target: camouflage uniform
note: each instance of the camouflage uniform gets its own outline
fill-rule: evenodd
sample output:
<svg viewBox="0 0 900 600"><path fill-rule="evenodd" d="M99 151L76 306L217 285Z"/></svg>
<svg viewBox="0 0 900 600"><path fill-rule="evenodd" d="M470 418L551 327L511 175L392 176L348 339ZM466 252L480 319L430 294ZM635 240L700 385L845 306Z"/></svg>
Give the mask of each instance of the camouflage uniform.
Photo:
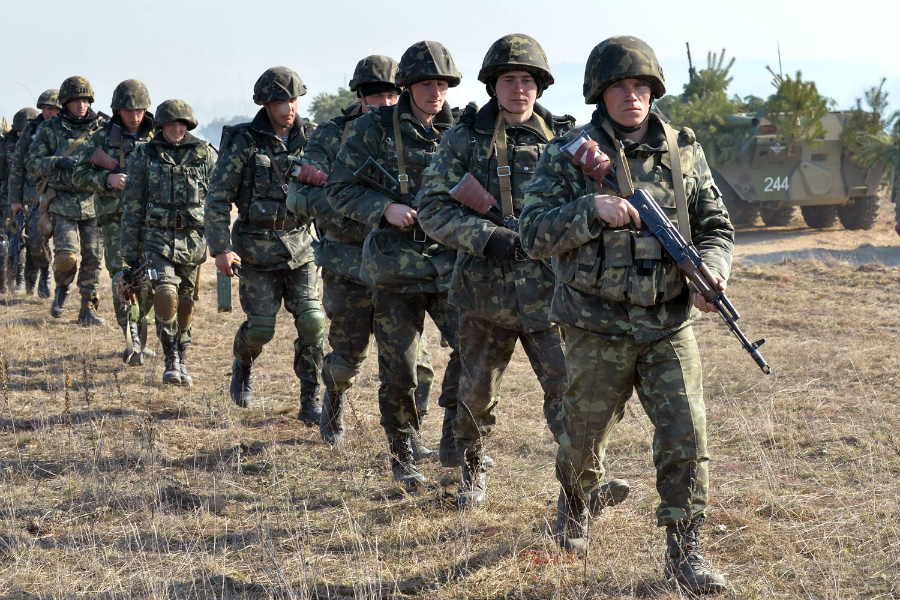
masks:
<svg viewBox="0 0 900 600"><path fill-rule="evenodd" d="M157 132L149 142L141 145L131 153L128 163L128 182L124 191L121 254L128 266L137 266L142 252L158 276L153 281L156 330L167 360L163 383L192 384L185 367L185 350L192 340L191 327L194 310L193 296L199 267L204 261L207 247L204 228L204 213L210 178L216 165L217 154L210 145L188 133L180 143L169 143L161 129L165 123L184 120L192 131L197 123L189 106L180 100L167 100L158 107L154 123Z"/></svg>
<svg viewBox="0 0 900 600"><path fill-rule="evenodd" d="M316 124L297 116L285 141L274 133L265 108L261 108L252 121L232 127L223 135L221 152L206 208L206 228L211 256L232 250L241 258L240 300L247 317L235 335L232 388L240 381L252 381L252 365L266 344L274 336L276 316L282 303L293 317L298 336L294 343L294 371L301 383L301 419L310 424L318 424L318 374L323 362L325 317L319 302L317 272L313 259L311 225L306 219L287 214L286 197L277 173L287 178L291 168L291 158L301 158ZM277 66L265 72L256 83L253 100L261 105L265 102L290 99L305 94L306 89L294 71ZM238 205L238 217L229 236L232 204ZM239 395L232 393L234 401L244 404Z"/></svg>
<svg viewBox="0 0 900 600"><path fill-rule="evenodd" d="M79 151L72 181L81 189L96 192L97 217L103 238L105 266L111 277L113 301L117 322L124 331L144 320L152 309L152 299L142 305L142 294L138 294L138 305L134 306L122 302L116 291L126 265L120 250L121 229L123 210L123 191L112 189L107 185L107 177L114 172L91 163L91 156L99 148L118 163L117 172L126 172L128 159L137 148L151 139L153 132L153 113L146 111L137 133L133 134L124 126L118 110L147 109L150 105L149 95L143 85L135 80L127 80L119 85L114 92L112 106L115 113L110 122L91 136ZM142 362L140 350L136 353L129 343L124 357L137 365ZM139 99L136 103L124 97L128 93ZM126 331L126 338L131 333Z"/></svg>
<svg viewBox="0 0 900 600"><path fill-rule="evenodd" d="M707 507L708 487L706 421L699 353L690 324L698 315L683 276L655 238L638 235L632 226L612 227L598 217L594 193L614 194L605 185L601 187L559 150L583 129L616 163L626 160L635 185L647 191L672 221L677 222L675 197L667 136L677 140L677 156L683 172L692 240L711 269L726 279L730 271L734 232L701 148L690 129L675 132L652 112L649 116L648 129L642 142L634 143L617 134L601 100L604 88L617 79L632 78L649 80L655 98L665 93L661 72L650 47L636 38L616 37L599 44L592 53L584 82L587 103L601 102L590 123L549 144L526 191L525 206L521 216L522 245L533 258L555 256L557 284L549 317L562 325L568 374L556 471L566 497L585 498L597 491L603 474L603 456L612 431L624 412L625 404L635 390L655 429L653 449L660 503L656 512L658 525L669 528L671 559L672 539L688 531L697 536ZM719 583L707 581L710 591L719 589ZM625 144L622 157L617 149L620 139ZM695 579L704 575L695 569Z"/></svg>
<svg viewBox="0 0 900 600"><path fill-rule="evenodd" d="M73 171L57 168L61 155L85 133L90 134L103 126L104 120L90 108L82 119L73 119L64 108L59 114L39 126L26 158L25 166L33 178L49 178L47 187L56 190L56 198L51 202L48 210L52 218L55 255L54 269L57 291L51 314L59 318L64 310L69 287L77 275L82 304L79 320L83 320L86 315L93 315L92 322L103 323L93 312L98 303L99 278L101 269L100 256L102 249L101 233L98 227L94 193L80 190L72 180ZM93 102L93 93L87 80L77 77L66 79L61 87L60 102L63 106L71 100L86 97ZM77 268L75 254L81 250L81 269Z"/></svg>

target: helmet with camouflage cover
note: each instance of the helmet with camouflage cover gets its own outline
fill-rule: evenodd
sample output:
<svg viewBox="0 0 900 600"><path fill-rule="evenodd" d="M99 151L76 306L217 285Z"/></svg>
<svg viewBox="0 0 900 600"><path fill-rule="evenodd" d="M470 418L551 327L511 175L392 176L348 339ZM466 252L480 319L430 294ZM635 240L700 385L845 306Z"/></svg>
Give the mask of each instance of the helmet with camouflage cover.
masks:
<svg viewBox="0 0 900 600"><path fill-rule="evenodd" d="M116 87L113 93L110 107L113 111L126 110L130 110L149 109L151 102L148 89L143 83L135 79L130 79L122 82Z"/></svg>
<svg viewBox="0 0 900 600"><path fill-rule="evenodd" d="M187 103L181 100L171 99L163 102L158 106L154 118L153 126L157 129L162 128L165 124L176 121L181 121L185 123L189 131L195 129L198 124L192 109Z"/></svg>
<svg viewBox="0 0 900 600"><path fill-rule="evenodd" d="M22 131L29 120L38 116L41 112L29 107L21 109L14 114L11 129L18 132Z"/></svg>
<svg viewBox="0 0 900 600"><path fill-rule="evenodd" d="M349 83L350 91L357 92L360 86L364 84L379 83L396 84L396 78L399 66L395 60L387 56L381 55L371 55L359 61L356 66L353 76Z"/></svg>
<svg viewBox="0 0 900 600"><path fill-rule="evenodd" d="M658 99L666 93L663 73L654 51L646 42L631 36L615 36L605 40L596 46L591 52L586 66L583 90L586 104L598 104L604 90L615 81L632 78L646 80L650 86L653 96Z"/></svg>
<svg viewBox="0 0 900 600"><path fill-rule="evenodd" d="M267 69L258 79L254 86L253 102L258 105L263 105L269 102L292 99L305 95L308 90L296 72L286 67L279 66Z"/></svg>
<svg viewBox="0 0 900 600"><path fill-rule="evenodd" d="M545 52L538 42L530 36L523 34L510 34L499 39L490 48L485 56L482 67L478 76L479 81L485 83L489 94L493 96L493 86L498 76L505 72L512 71L527 71L537 78L539 86L541 92L554 83Z"/></svg>
<svg viewBox="0 0 900 600"><path fill-rule="evenodd" d="M405 51L401 58L397 75L397 86L408 87L413 84L422 81L435 79L446 80L450 88L460 84L462 75L458 70L449 52L442 44L432 41L422 41L414 44Z"/></svg>
<svg viewBox="0 0 900 600"><path fill-rule="evenodd" d="M73 100L81 98L86 98L90 104L94 102L94 92L88 80L82 77L74 76L64 80L59 90L59 101L62 106Z"/></svg>
<svg viewBox="0 0 900 600"><path fill-rule="evenodd" d="M46 89L39 97L36 104L37 108L40 109L44 106L61 109L62 107L59 100L59 91L56 89Z"/></svg>

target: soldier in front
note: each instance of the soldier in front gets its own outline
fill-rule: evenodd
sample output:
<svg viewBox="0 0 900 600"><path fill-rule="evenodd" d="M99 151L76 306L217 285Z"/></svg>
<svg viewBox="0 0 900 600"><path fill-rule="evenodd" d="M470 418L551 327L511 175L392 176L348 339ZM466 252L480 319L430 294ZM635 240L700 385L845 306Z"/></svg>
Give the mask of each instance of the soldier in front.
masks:
<svg viewBox="0 0 900 600"><path fill-rule="evenodd" d="M708 488L706 418L699 351L691 326L700 312L713 310L699 294L693 296L673 260L667 259L655 237L642 234L638 212L630 203L591 177L597 164L579 157L598 157L594 143L615 163L620 189L629 189L633 185L645 189L694 244L718 279L722 291L731 266L734 232L701 148L690 129L675 131L650 108L665 92L664 76L652 49L638 38L619 36L605 40L592 50L586 68L584 91L586 103L598 105L590 123L550 143L526 192L521 220L522 247L534 258L556 257L556 288L549 317L561 325L565 345L568 385L562 402L562 427L556 469L561 488L558 504L557 537L565 549L586 550L588 520L602 504L603 459L610 436L634 390L654 427L654 457L660 501L656 513L658 525L667 529L666 577L693 592L719 593L726 588L723 576L713 571L699 551L701 529L706 519ZM560 149L583 131L593 140L569 158Z"/></svg>

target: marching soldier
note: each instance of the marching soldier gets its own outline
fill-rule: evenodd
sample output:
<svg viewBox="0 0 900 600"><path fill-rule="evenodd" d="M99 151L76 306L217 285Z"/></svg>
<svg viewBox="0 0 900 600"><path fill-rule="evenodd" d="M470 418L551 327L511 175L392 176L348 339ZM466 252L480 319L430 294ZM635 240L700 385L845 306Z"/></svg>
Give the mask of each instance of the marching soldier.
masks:
<svg viewBox="0 0 900 600"><path fill-rule="evenodd" d="M18 139L27 122L39 114L36 110L29 107L21 109L15 113L10 130L0 138L0 216L5 226L7 216L12 217L8 185L9 172ZM5 293L7 285L7 255L9 259L9 280L12 293L21 294L25 288L25 248L21 249L18 257L8 256L8 249L0 242L0 248L4 253L0 255L0 293ZM8 237L19 234L14 229L11 221L7 232L0 230L0 239L8 233Z"/></svg>
<svg viewBox="0 0 900 600"><path fill-rule="evenodd" d="M602 481L605 447L634 390L655 429L653 445L660 503L656 512L658 526L666 527L668 542L664 575L694 593L713 593L725 590L724 576L714 572L699 551L701 529L706 519L708 488L706 422L699 351L691 326L701 311L714 310L699 294L692 295L674 261L666 257L656 237L644 235L636 208L601 182L606 163L601 151L615 162L619 188L626 191L637 185L652 197L688 240L692 240L724 290L731 264L734 232L701 148L690 128L676 131L651 111L652 102L665 94L664 77L653 50L638 38L619 36L605 40L593 49L587 63L584 86L585 103L598 105L590 123L549 144L525 193L525 205L521 217L521 243L534 258L556 256L556 288L549 318L562 325L568 381L562 404L562 427L556 469L561 488L558 504L557 537L563 548L583 550L588 546L587 522L604 504ZM560 149L584 132L590 139L576 142L570 158Z"/></svg>
<svg viewBox="0 0 900 600"><path fill-rule="evenodd" d="M309 221L287 213L286 200L292 160L302 157L315 125L297 115L297 98L306 94L306 87L295 72L285 67L273 67L264 72L254 86L254 102L262 107L252 121L231 127L223 137L220 156L206 209L206 225L211 255L215 257L217 270L225 276L233 276L232 262L240 261L240 301L247 318L235 335L230 396L237 405L247 408L252 400L254 363L266 343L274 337L276 317L282 303L293 317L298 336L294 343L294 372L300 380L301 407L298 418L308 426L318 426L321 414L318 377L323 361L325 316L320 305ZM234 203L238 208L238 217L229 233L231 208Z"/></svg>
<svg viewBox="0 0 900 600"><path fill-rule="evenodd" d="M128 183L124 191L121 237L121 254L127 267L133 271L141 265L141 252L149 268L158 274L153 281L156 330L165 358L163 384L192 385L192 378L186 370L186 350L192 341L191 328L195 308L193 297L200 265L204 262L207 247L204 229L204 210L210 179L216 164L217 154L211 146L188 132L196 128L198 124L191 107L181 100L166 100L157 107L153 122L156 131L151 140L134 150L128 163Z"/></svg>

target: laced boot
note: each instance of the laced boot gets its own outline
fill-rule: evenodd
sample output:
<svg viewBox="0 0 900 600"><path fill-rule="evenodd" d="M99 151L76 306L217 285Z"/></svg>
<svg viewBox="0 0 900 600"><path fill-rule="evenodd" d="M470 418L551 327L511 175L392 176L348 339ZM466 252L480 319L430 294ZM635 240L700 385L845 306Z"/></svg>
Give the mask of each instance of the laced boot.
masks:
<svg viewBox="0 0 900 600"><path fill-rule="evenodd" d="M98 316L96 312L96 303L91 294L82 294L82 301L81 306L77 320L77 323L83 326L101 326L105 324L105 320Z"/></svg>
<svg viewBox="0 0 900 600"><path fill-rule="evenodd" d="M39 298L45 299L51 297L50 284L49 286L50 274L50 266L41 268L38 283L37 293Z"/></svg>
<svg viewBox="0 0 900 600"><path fill-rule="evenodd" d="M182 378L180 364L180 357L175 340L164 338L160 339L163 351L165 363L163 377L163 384L182 385Z"/></svg>
<svg viewBox="0 0 900 600"><path fill-rule="evenodd" d="M300 393L301 407L298 414L298 419L308 427L319 427L321 418L322 403L318 397L319 386L318 382L313 383L305 380L301 380L300 385Z"/></svg>
<svg viewBox="0 0 900 600"><path fill-rule="evenodd" d="M38 269L30 263L30 260L27 260L24 276L25 278L25 294L28 296L34 296L38 275Z"/></svg>
<svg viewBox="0 0 900 600"><path fill-rule="evenodd" d="M179 358L179 368L181 376L181 384L192 388L193 381L191 376L187 373L186 366L186 351L187 345L180 340L179 339L176 345Z"/></svg>
<svg viewBox="0 0 900 600"><path fill-rule="evenodd" d="M389 437L389 447L391 454L391 461L393 480L407 487L414 487L427 482L427 478L418 470L412 451L412 436L409 434L399 434Z"/></svg>
<svg viewBox="0 0 900 600"><path fill-rule="evenodd" d="M59 318L66 312L67 308L66 306L69 295L69 286L56 285L56 292L53 303L51 307L51 316L55 318Z"/></svg>
<svg viewBox="0 0 900 600"><path fill-rule="evenodd" d="M412 446L414 458L418 462L435 460L438 454L426 446L425 446L418 432L412 434Z"/></svg>
<svg viewBox="0 0 900 600"><path fill-rule="evenodd" d="M25 265L23 260L20 260L17 268L14 274L15 282L11 291L13 295L21 295L25 293Z"/></svg>
<svg viewBox="0 0 900 600"><path fill-rule="evenodd" d="M581 495L567 492L562 488L559 494L557 508L557 519L555 531L555 535L557 542L562 549L577 552L581 554L587 552L589 545L588 532L589 510L587 504Z"/></svg>
<svg viewBox="0 0 900 600"><path fill-rule="evenodd" d="M591 493L589 501L590 517L598 517L606 507L611 507L619 504L625 500L628 496L630 491L630 486L626 480L620 479L613 479L603 485L595 491Z"/></svg>
<svg viewBox="0 0 900 600"><path fill-rule="evenodd" d="M242 408L248 408L252 401L254 374L252 364L248 365L243 365L236 358L232 365L232 377L229 391L231 398L236 405Z"/></svg>
<svg viewBox="0 0 900 600"><path fill-rule="evenodd" d="M667 548L664 575L667 580L673 581L680 587L693 594L716 594L725 591L727 587L724 576L714 571L706 560L700 553L700 533L706 517L701 516L687 523L682 523L667 526Z"/></svg>
<svg viewBox="0 0 900 600"><path fill-rule="evenodd" d="M473 507L482 505L485 501L486 493L486 477L485 468L482 461L483 455L483 451L474 451L466 454L466 458L462 468L462 479L457 496L457 500L460 507L468 506Z"/></svg>
<svg viewBox="0 0 900 600"><path fill-rule="evenodd" d="M130 320L127 324L122 326L126 344L122 354L123 362L132 366L138 366L143 365L143 356L141 350L140 332L138 324Z"/></svg>
<svg viewBox="0 0 900 600"><path fill-rule="evenodd" d="M343 426L343 412L345 397L343 393L339 394L333 394L327 388L323 396L319 426L320 435L325 442L338 448L342 443L344 429Z"/></svg>

